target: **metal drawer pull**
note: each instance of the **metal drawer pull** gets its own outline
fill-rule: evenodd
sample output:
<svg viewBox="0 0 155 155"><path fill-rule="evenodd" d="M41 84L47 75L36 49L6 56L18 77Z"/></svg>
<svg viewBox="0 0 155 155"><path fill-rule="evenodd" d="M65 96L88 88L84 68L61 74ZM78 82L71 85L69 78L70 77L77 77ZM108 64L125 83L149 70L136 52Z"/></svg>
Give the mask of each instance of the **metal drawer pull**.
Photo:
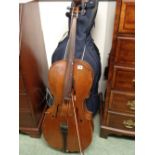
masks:
<svg viewBox="0 0 155 155"><path fill-rule="evenodd" d="M135 110L135 100L131 100L133 101L128 101L127 104L128 107L129 105L130 110Z"/></svg>
<svg viewBox="0 0 155 155"><path fill-rule="evenodd" d="M130 119L131 120L125 120L124 119L123 124L126 128L131 129L135 127L135 122L134 121Z"/></svg>

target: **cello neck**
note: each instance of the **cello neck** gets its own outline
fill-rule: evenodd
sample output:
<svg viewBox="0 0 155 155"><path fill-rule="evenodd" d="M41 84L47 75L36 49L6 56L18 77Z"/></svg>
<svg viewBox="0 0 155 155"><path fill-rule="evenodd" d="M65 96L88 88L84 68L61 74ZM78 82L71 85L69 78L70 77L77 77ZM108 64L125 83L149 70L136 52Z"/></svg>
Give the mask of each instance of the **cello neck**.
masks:
<svg viewBox="0 0 155 155"><path fill-rule="evenodd" d="M72 14L70 29L70 33L68 42L68 46L67 49L69 49L65 52L68 52L64 55L66 55L67 64L65 76L64 87L64 100L70 100L71 98L71 94L73 83L73 70L74 60L75 50L76 34L77 21L79 8L77 7L75 7L74 9L73 7Z"/></svg>

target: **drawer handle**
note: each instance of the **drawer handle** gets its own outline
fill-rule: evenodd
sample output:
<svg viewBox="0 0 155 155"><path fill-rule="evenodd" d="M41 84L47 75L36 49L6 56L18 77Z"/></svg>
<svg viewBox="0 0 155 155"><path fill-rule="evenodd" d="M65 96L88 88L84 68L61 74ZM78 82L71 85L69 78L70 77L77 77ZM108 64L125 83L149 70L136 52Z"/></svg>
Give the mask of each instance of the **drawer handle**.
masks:
<svg viewBox="0 0 155 155"><path fill-rule="evenodd" d="M130 110L135 110L135 100L131 100L133 101L128 101L127 103L127 107L128 105Z"/></svg>
<svg viewBox="0 0 155 155"><path fill-rule="evenodd" d="M126 128L131 129L135 127L135 122L133 120L129 119L130 120L125 120L124 119L123 124Z"/></svg>

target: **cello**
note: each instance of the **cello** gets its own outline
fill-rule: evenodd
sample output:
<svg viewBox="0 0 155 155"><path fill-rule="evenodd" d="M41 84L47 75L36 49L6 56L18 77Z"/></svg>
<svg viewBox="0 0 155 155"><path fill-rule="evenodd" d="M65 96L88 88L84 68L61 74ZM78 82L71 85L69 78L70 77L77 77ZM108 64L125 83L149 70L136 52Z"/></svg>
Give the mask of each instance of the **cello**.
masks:
<svg viewBox="0 0 155 155"><path fill-rule="evenodd" d="M48 75L49 87L50 92L53 96L54 100L52 105L48 108L45 114L42 127L43 135L48 144L52 147L56 149L60 150L64 152L79 152L84 155L83 150L88 147L92 140L93 126L92 116L92 112L88 110L85 104L86 99L89 97L93 81L94 75L92 67L85 61L79 59L75 59L74 54L75 56L75 49L76 29L77 25L78 15L80 13L85 14L84 5L84 1L74 0L71 9L71 22L70 26L69 37L64 59L57 61L50 67ZM81 5L82 2L82 7L80 7Z"/></svg>

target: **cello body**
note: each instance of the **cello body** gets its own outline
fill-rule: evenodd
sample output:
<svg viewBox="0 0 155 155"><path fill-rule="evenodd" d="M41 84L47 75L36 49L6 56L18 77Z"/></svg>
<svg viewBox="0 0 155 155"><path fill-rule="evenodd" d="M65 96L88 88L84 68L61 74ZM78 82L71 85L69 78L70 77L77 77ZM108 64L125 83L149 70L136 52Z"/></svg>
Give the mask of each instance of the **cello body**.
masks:
<svg viewBox="0 0 155 155"><path fill-rule="evenodd" d="M52 147L59 150L66 152L79 152L83 154L83 150L88 147L92 140L93 128L93 123L92 118L93 112L87 109L86 102L90 95L94 80L94 71L91 65L87 62L82 59L75 58L76 50L77 45L76 44L77 24L78 18L80 14L84 16L86 13L85 6L86 0L75 0L72 5L71 12L70 29L64 57L63 59L54 62L51 67L48 74L49 90L53 97L53 102L51 106L47 110L43 122L42 128L44 137L48 144Z"/></svg>
<svg viewBox="0 0 155 155"><path fill-rule="evenodd" d="M65 152L79 152L78 135L77 137L76 126L74 116L73 107L71 103L70 102L66 104L62 104L64 79L65 75L65 71L67 66L65 60L61 60L56 62L55 62L50 69L48 79L49 77L50 90L54 97L54 101L53 105L49 108L45 114L45 116L43 128L43 133L45 138L49 145L53 147L54 148L61 150ZM81 144L82 151L83 150L91 143L93 130L92 116L92 112L88 111L85 105L85 98L89 97L90 88L92 87L93 77L92 79L93 75L92 69L88 63L77 59L75 60L74 61L73 77L74 83L74 95L77 118L80 137L82 137Z"/></svg>

